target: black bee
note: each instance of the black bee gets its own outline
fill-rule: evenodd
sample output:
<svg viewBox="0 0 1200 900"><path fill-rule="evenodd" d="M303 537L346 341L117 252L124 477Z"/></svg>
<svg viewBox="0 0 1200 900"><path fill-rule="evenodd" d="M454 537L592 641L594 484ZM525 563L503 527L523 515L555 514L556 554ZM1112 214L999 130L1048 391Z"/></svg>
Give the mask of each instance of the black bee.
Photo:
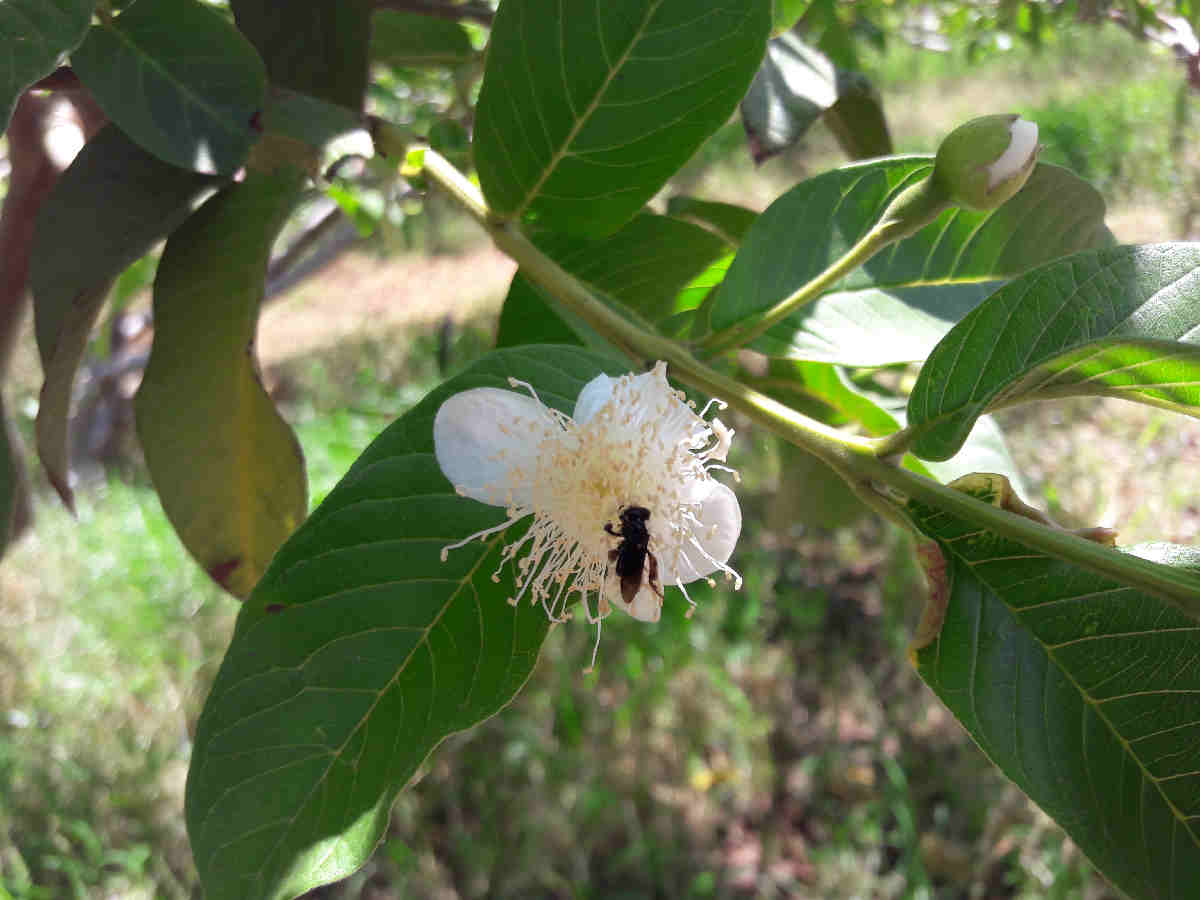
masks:
<svg viewBox="0 0 1200 900"><path fill-rule="evenodd" d="M624 507L620 514L621 531L615 531L610 523L605 523L605 530L608 534L622 538L617 547L609 552L609 559L616 562L616 572L621 580L621 594L627 604L632 604L642 584L643 574L648 559L648 581L652 590L662 599L663 593L658 581L658 565L656 557L648 548L650 537L646 524L651 514L648 509L638 506Z"/></svg>

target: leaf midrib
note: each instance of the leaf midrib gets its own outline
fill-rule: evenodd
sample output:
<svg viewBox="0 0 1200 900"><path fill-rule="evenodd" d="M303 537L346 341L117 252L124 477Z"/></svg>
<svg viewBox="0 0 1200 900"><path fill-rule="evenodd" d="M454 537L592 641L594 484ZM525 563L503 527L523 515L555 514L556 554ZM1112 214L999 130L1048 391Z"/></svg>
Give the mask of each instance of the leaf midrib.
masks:
<svg viewBox="0 0 1200 900"><path fill-rule="evenodd" d="M575 114L573 104L569 104L576 119L557 149L552 154L541 174L532 186L528 189L511 216L515 219L520 219L564 158L568 155L570 146L595 112L616 75L627 61L633 49L646 31L649 22L664 0L653 0L625 48L615 63L611 64L609 71L582 114ZM561 65L565 50L560 37L558 49ZM569 89L565 95L570 98ZM564 88L566 75L564 70Z"/></svg>

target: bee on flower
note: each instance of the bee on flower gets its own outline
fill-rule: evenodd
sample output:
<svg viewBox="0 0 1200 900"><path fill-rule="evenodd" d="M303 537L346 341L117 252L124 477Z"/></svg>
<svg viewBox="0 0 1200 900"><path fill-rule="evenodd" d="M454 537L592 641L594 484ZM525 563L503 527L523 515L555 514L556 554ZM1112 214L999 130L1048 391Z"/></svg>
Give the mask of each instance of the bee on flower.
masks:
<svg viewBox="0 0 1200 900"><path fill-rule="evenodd" d="M662 585L678 587L693 608L685 584L722 572L739 589L742 578L727 564L741 530L741 512L732 489L712 477L712 470L723 470L733 434L718 418L704 419L714 400L699 413L667 382L665 362L658 362L648 374L594 377L581 391L571 417L542 404L531 385L510 378L510 385L529 394L494 388L469 389L446 399L436 415L433 432L438 465L460 495L507 509L506 521L443 548L442 556L476 538L484 539L532 516L528 531L502 549L501 568L511 561L515 567L514 605L525 597L541 605L552 622L564 621L573 599L579 599L590 623L598 624L616 607L643 621L658 622L663 602Z"/></svg>

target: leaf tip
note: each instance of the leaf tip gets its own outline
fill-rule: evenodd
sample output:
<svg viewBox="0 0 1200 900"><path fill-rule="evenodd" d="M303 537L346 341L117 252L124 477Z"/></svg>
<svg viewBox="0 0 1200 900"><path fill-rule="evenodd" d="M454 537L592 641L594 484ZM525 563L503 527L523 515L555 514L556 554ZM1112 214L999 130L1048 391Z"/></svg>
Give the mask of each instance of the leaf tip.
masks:
<svg viewBox="0 0 1200 900"><path fill-rule="evenodd" d="M45 465L45 469L48 479L63 503L72 516L77 518L77 511L74 502L74 495L67 478L62 473Z"/></svg>

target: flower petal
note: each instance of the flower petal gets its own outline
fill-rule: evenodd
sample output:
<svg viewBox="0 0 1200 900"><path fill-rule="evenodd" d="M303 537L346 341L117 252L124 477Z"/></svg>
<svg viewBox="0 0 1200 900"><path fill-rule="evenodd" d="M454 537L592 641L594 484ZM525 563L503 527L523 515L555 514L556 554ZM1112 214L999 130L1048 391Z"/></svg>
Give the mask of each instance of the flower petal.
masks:
<svg viewBox="0 0 1200 900"><path fill-rule="evenodd" d="M449 397L438 410L433 428L436 459L444 475L463 495L490 505L528 505L531 499L530 480L535 472L537 455L541 440L550 430L558 427L542 405L532 398L508 390L477 387Z"/></svg>
<svg viewBox="0 0 1200 900"><path fill-rule="evenodd" d="M606 375L601 374L589 381L580 392L574 409L573 420L580 425L587 423L612 397L615 380Z"/></svg>
<svg viewBox="0 0 1200 900"><path fill-rule="evenodd" d="M672 560L659 558L659 573L662 584L675 584L678 580L685 583L706 577L719 570L729 559L740 534L742 519L739 505L735 494L729 487L713 480L711 490L703 501L699 515L702 525L695 526L695 535L708 559L694 546L683 548L688 560L679 560L680 572L676 573Z"/></svg>

